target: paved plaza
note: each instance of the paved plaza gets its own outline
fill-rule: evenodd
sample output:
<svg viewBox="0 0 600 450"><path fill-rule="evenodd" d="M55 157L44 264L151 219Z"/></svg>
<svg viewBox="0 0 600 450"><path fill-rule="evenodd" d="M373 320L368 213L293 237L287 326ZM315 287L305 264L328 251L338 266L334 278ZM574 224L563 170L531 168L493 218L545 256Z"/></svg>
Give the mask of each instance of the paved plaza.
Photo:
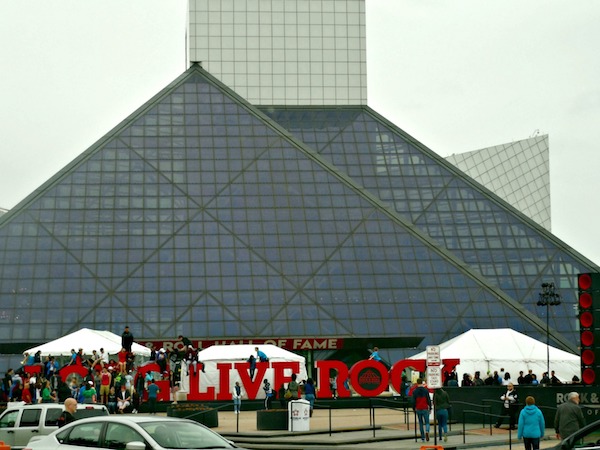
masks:
<svg viewBox="0 0 600 450"><path fill-rule="evenodd" d="M436 443L446 449L475 448L485 448L490 450L519 449L523 448L522 442L518 440L515 430L510 435L511 443L509 443L509 431L505 429L482 429L480 425L468 425L463 440L462 425L452 424L447 442L435 441L433 424L431 428L430 441L425 443L415 439L415 432L412 412L406 415L401 411L382 409L377 409L375 413L375 430L372 429L369 409L332 409L330 417L330 410L316 410L310 421L310 432L266 431L257 430L256 411L242 411L238 416L231 411L219 411L219 425L215 430L242 447L256 449L311 449L318 450L330 448L341 449L349 448L356 449L420 449L422 445L432 446ZM553 429L547 429L546 435L547 439L542 442L541 448L549 448L557 443ZM330 424L333 432L329 433Z"/></svg>

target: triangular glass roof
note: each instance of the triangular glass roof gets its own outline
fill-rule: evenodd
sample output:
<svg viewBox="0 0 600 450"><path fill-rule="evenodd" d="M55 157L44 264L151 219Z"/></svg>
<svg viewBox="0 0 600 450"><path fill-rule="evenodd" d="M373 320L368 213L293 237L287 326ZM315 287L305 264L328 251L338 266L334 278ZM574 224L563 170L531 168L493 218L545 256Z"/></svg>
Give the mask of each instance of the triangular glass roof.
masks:
<svg viewBox="0 0 600 450"><path fill-rule="evenodd" d="M571 250L557 248L556 239L536 229L435 155L409 139L368 108L281 110L289 119L273 114L273 121L195 65L0 220L0 291L2 298L0 342L41 342L83 327L120 331L127 323L138 339L154 340L183 335L206 338L424 336L424 344L439 343L472 328L510 327L524 333L541 334L545 322L532 314L542 274L572 288L575 274L591 267ZM551 321L553 337L564 348L575 348L574 321ZM566 289L561 293L571 301L574 295Z"/></svg>
<svg viewBox="0 0 600 450"><path fill-rule="evenodd" d="M554 281L563 296L563 304L552 308L550 324L555 339L561 333L574 343L578 342L576 318L574 311L577 273L598 270L597 266L567 246L546 230L516 210L498 197L370 109L362 107L335 108L311 107L263 107L263 111L341 170L350 175L354 181L376 195L383 202L486 279L490 285L496 286L535 315L546 315L535 303L542 281Z"/></svg>

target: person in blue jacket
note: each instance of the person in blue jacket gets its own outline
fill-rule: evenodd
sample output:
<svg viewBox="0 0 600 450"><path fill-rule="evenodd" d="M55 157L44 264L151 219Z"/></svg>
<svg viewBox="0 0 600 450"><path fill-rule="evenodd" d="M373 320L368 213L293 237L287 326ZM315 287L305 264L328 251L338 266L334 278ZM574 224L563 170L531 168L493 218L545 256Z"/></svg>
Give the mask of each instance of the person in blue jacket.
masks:
<svg viewBox="0 0 600 450"><path fill-rule="evenodd" d="M539 450L540 446L540 439L544 436L545 428L545 423L543 415L540 409L536 406L534 397L528 396L526 399L526 406L521 410L518 421L518 439L523 439L525 450Z"/></svg>
<svg viewBox="0 0 600 450"><path fill-rule="evenodd" d="M255 350L257 354L257 358L259 362L266 362L268 361L268 357L267 356L264 352L260 351L258 347L255 347Z"/></svg>

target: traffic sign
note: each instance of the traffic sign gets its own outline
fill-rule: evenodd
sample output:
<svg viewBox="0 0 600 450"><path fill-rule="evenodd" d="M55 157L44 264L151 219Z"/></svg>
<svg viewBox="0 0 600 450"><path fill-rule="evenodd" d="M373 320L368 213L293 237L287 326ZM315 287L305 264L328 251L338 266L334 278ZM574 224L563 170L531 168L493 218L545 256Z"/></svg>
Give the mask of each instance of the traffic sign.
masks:
<svg viewBox="0 0 600 450"><path fill-rule="evenodd" d="M441 346L437 345L426 346L426 366L440 366L441 364L440 347Z"/></svg>
<svg viewBox="0 0 600 450"><path fill-rule="evenodd" d="M428 366L426 370L427 382L427 387L433 389L438 389L443 387L442 379L442 374L440 366Z"/></svg>

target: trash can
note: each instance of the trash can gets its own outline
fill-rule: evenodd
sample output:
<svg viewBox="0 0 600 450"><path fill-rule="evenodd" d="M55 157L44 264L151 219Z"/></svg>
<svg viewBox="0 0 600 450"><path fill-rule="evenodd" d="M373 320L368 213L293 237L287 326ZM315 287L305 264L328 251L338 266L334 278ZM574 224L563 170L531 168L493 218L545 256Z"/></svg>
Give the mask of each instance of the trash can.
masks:
<svg viewBox="0 0 600 450"><path fill-rule="evenodd" d="M292 432L301 431L310 431L310 402L302 399L303 400L293 400L288 403L288 431Z"/></svg>

